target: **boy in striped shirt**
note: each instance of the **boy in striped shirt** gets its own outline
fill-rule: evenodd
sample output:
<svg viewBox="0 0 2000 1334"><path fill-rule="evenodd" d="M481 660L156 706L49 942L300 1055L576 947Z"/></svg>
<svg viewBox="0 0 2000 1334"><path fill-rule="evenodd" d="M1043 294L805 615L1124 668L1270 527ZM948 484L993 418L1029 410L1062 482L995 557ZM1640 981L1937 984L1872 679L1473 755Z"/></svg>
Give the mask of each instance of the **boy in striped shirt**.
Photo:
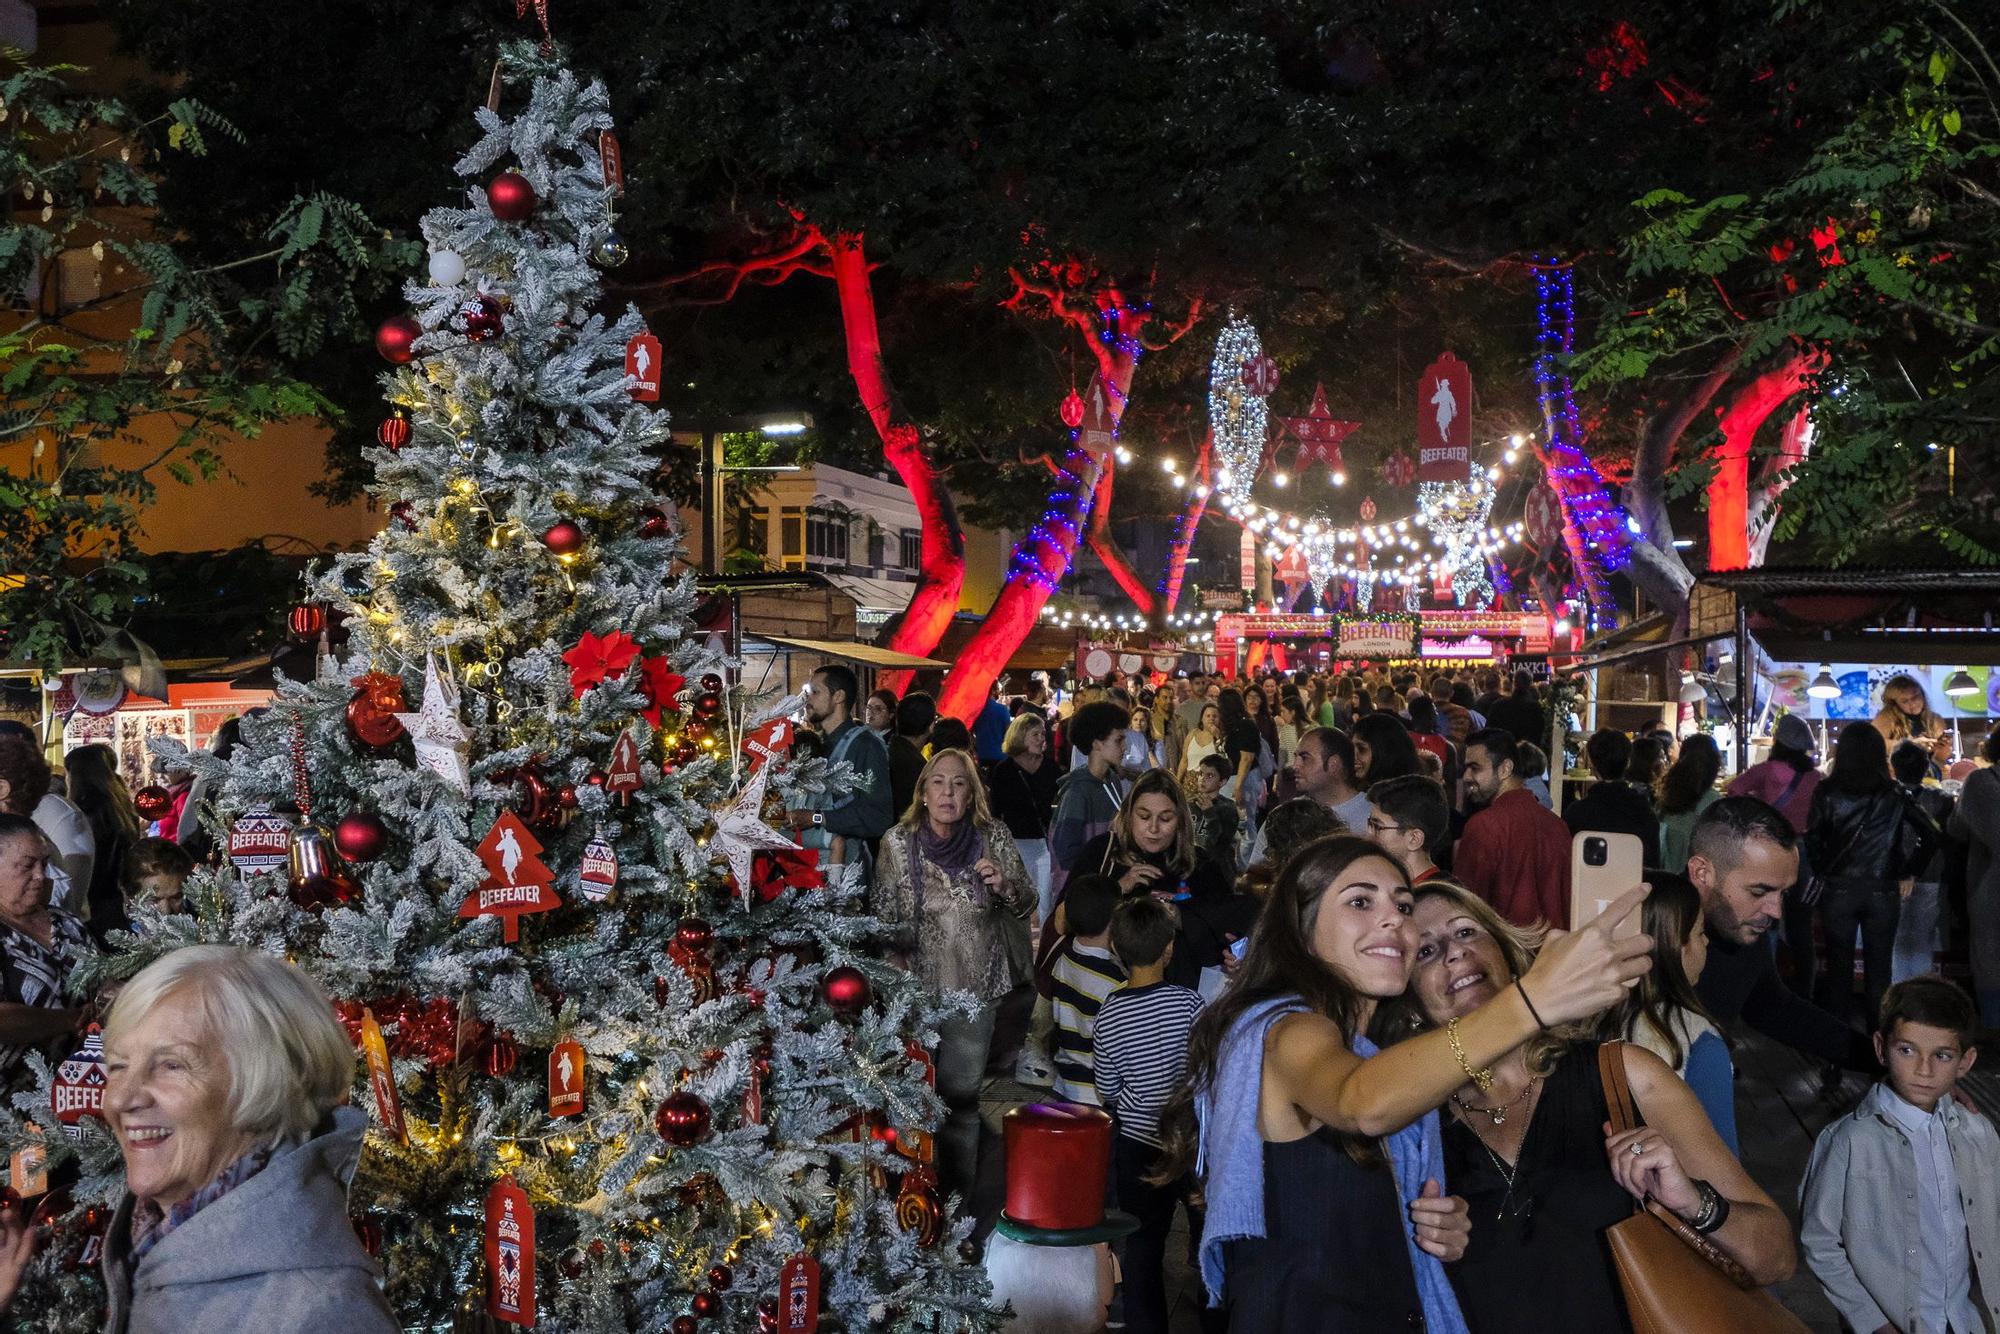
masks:
<svg viewBox="0 0 2000 1334"><path fill-rule="evenodd" d="M1164 981L1179 922L1171 903L1143 895L1118 905L1110 926L1111 946L1128 973L1126 984L1107 998L1098 1012L1092 1035L1096 1089L1115 1121L1114 1168L1118 1207L1140 1220L1139 1229L1126 1239L1123 1261L1124 1311L1127 1331L1167 1331L1163 1259L1176 1202L1188 1205L1191 1233L1200 1236L1201 1219L1188 1200L1193 1184L1190 1177L1162 1187L1144 1179L1156 1169L1161 1151L1158 1124L1163 1109L1184 1073L1191 1031L1202 1002L1196 991Z"/></svg>
<svg viewBox="0 0 2000 1334"><path fill-rule="evenodd" d="M1101 1105L1093 1077L1093 1027L1102 1002L1125 980L1125 973L1112 954L1109 932L1112 913L1120 893L1117 883L1107 875L1092 873L1073 877L1065 887L1062 901L1070 937L1060 948L1051 967L1051 1005L1054 1022L1052 1059L1055 1071L1054 1094L1062 1100L1092 1106Z"/></svg>

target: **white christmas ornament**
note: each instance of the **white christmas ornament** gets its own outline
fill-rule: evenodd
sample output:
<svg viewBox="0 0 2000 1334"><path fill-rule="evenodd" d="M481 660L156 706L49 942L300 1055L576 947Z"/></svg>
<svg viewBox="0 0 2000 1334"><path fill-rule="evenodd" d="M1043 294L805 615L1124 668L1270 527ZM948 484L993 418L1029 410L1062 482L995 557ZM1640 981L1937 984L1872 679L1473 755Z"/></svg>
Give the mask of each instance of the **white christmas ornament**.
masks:
<svg viewBox="0 0 2000 1334"><path fill-rule="evenodd" d="M465 259L455 251L441 250L432 253L429 259L428 272L433 285L441 287L457 285L466 277L467 265Z"/></svg>
<svg viewBox="0 0 2000 1334"><path fill-rule="evenodd" d="M1244 386L1244 367L1263 356L1259 335L1249 321L1233 316L1218 338L1212 364L1208 399L1214 452L1219 463L1219 491L1239 502L1246 501L1264 457L1269 429L1267 401Z"/></svg>
<svg viewBox="0 0 2000 1334"><path fill-rule="evenodd" d="M395 714L411 735L419 765L435 775L462 796L470 795L470 782L467 760L471 736L458 717L459 691L447 672L440 672L435 655L427 655L423 700L417 712Z"/></svg>
<svg viewBox="0 0 2000 1334"><path fill-rule="evenodd" d="M759 769L730 805L718 812L716 829L710 841L710 849L727 861L746 907L753 892L751 870L753 855L760 850L801 850L799 845L762 822L761 810L769 774L768 769Z"/></svg>

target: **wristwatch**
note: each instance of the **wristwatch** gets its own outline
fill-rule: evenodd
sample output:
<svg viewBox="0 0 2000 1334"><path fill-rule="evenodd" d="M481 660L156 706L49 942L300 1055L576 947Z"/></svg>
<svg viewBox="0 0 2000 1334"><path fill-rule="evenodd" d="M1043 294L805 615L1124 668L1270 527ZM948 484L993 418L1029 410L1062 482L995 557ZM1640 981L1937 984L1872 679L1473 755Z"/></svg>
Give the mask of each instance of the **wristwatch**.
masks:
<svg viewBox="0 0 2000 1334"><path fill-rule="evenodd" d="M814 811L811 815L811 824L815 827L820 827L824 825L825 821L823 812Z"/></svg>

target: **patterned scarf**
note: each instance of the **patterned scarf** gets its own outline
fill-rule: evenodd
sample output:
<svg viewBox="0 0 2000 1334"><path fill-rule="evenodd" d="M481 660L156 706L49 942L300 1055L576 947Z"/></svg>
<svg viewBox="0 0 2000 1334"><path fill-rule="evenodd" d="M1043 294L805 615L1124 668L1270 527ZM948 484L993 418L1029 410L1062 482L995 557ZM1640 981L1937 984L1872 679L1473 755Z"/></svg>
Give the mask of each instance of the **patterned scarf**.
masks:
<svg viewBox="0 0 2000 1334"><path fill-rule="evenodd" d="M131 1221L132 1243L132 1262L135 1266L160 1242L204 1207L222 1197L254 1176L268 1164L275 1150L274 1146L252 1151L236 1159L213 1180L188 1198L163 1212L155 1205L140 1201L135 1207Z"/></svg>

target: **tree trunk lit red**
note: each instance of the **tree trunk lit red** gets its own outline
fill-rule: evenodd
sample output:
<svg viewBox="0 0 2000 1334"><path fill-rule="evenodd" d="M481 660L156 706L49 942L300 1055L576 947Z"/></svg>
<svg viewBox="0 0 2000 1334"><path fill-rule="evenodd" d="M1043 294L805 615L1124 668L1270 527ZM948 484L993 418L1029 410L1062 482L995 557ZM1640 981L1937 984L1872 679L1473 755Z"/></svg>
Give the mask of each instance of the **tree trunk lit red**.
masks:
<svg viewBox="0 0 2000 1334"><path fill-rule="evenodd" d="M863 236L849 234L827 241L842 315L849 368L864 407L883 444L884 457L910 492L921 519L920 577L911 600L884 647L921 657L936 648L958 607L964 578L964 537L953 501L923 446L920 430L902 411L887 377ZM910 671L879 673L877 683L900 694L908 687Z"/></svg>
<svg viewBox="0 0 2000 1334"><path fill-rule="evenodd" d="M987 698L989 687L1033 628L1052 590L1068 570L1080 538L1087 532L1102 461L1072 449L1065 464L1078 475L1066 498L1019 546L1007 580L981 626L957 656L937 703L941 713L970 723ZM1148 315L1117 304L1106 304L1101 316L1113 336L1109 342L1091 339L1105 384L1112 389L1110 408L1114 419L1121 421L1137 358L1135 346Z"/></svg>
<svg viewBox="0 0 2000 1334"><path fill-rule="evenodd" d="M1191 545L1204 514L1211 468L1212 434L1205 438L1197 457L1192 476L1197 485L1191 490L1188 504L1179 522L1175 537L1169 551L1160 607L1169 616L1175 611L1182 585Z"/></svg>
<svg viewBox="0 0 2000 1334"><path fill-rule="evenodd" d="M1125 595L1130 598L1141 616L1150 617L1155 609L1154 593L1133 569L1108 529L1108 521L1114 497L1116 464L1107 458L1100 470L1089 526L1089 544Z"/></svg>
<svg viewBox="0 0 2000 1334"><path fill-rule="evenodd" d="M1801 353L1760 374L1736 392L1720 418L1722 442L1716 453L1716 471L1707 488L1710 570L1746 569L1751 563L1750 503L1750 463L1753 444L1758 430L1780 406L1801 391L1814 363L1811 354Z"/></svg>

